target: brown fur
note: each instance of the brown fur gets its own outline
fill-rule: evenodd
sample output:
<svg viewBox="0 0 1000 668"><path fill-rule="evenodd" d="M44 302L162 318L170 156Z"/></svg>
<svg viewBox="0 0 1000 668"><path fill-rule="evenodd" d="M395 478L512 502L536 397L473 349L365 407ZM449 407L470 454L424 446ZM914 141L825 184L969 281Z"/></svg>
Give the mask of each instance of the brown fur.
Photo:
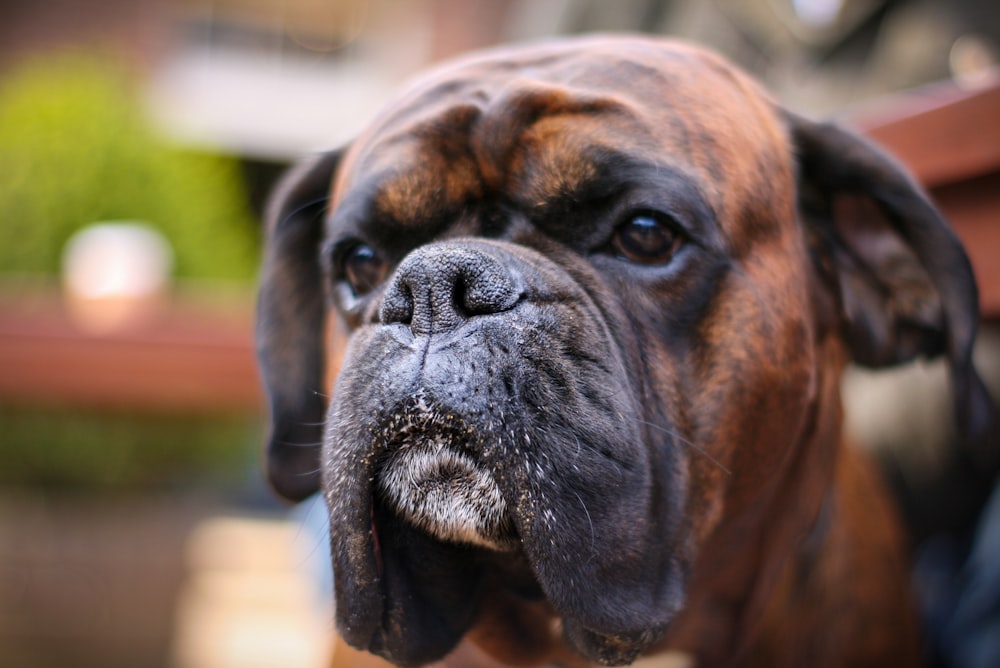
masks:
<svg viewBox="0 0 1000 668"><path fill-rule="evenodd" d="M558 295L566 347L604 346L641 419L627 426L641 435L648 458L635 464L644 485L633 508L629 496L606 498L608 513L624 513L577 558L603 572L662 584L663 573L639 572L648 563L667 563L683 585L667 608L649 608L649 627L622 612L621 623L579 608L578 588L596 588L590 608L622 592L604 582L566 583L548 570L559 555L525 544L526 560L549 600L530 600L485 575L475 612L445 617L484 651L511 665L576 664L582 654L609 664L669 649L691 653L702 666L905 666L919 663L917 626L908 592L906 547L889 500L868 460L843 442L839 390L841 370L852 357L868 364L891 364L920 355L948 354L971 442L984 430L985 396L968 358L975 331L975 287L961 246L905 174L881 153L841 129L809 123L783 111L753 81L717 57L694 47L648 39L598 38L473 56L420 79L330 165L306 182L333 185L324 224L301 216L301 197L279 197L270 233L272 249L301 225L334 239L353 224L396 270L424 244L469 237L498 239L461 248L489 259L506 258ZM412 608L375 595L388 551L418 549L383 530L397 521L369 512L363 487L346 490L351 475L378 476L375 454L346 452L338 440L366 428L366 407L394 401L396 371L371 365L388 318L383 296L395 289L392 277L345 317L354 329L328 425L322 475L332 513L341 629L352 639L398 661L416 661L448 651L450 640L422 640ZM669 280L647 278L600 255L609 232L601 206L628 208L628 191L614 184L633 168L614 155L669 171L671 205L702 225L693 232L699 255ZM317 365L322 348L298 322L297 301L287 301L315 272L288 279L288 250L273 255L266 268L259 336L277 422L317 381L301 369ZM511 486L508 471L494 471L524 538L541 530L533 513L552 508ZM310 450L300 468L281 468L285 449L273 443L271 479L290 498L315 488L301 481L304 471L320 468L318 449ZM595 532L597 517L578 495L585 514L569 499L562 530ZM670 514L660 544L647 544L634 533ZM428 596L460 597L464 586L441 580ZM455 409L457 424L476 434L475 413ZM315 243L290 261L314 263Z"/></svg>

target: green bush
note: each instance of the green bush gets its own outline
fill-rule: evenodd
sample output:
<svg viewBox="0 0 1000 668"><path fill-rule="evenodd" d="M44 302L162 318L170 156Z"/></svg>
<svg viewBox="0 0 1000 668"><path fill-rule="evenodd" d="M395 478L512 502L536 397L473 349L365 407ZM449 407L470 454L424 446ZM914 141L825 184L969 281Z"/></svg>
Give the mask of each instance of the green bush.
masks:
<svg viewBox="0 0 1000 668"><path fill-rule="evenodd" d="M257 262L257 226L252 220L240 179L238 164L231 158L179 149L157 134L149 124L129 78L113 62L84 54L61 54L27 63L8 74L0 83L0 227L4 240L0 247L0 272L57 273L64 242L79 228L98 221L142 220L156 227L168 238L174 248L176 276L192 278L250 278Z"/></svg>
<svg viewBox="0 0 1000 668"><path fill-rule="evenodd" d="M53 489L134 490L196 485L200 483L238 483L246 479L257 465L260 425L256 419L238 415L190 416L98 413L82 410L0 406L0 422L4 434L0 442L0 486L39 486Z"/></svg>

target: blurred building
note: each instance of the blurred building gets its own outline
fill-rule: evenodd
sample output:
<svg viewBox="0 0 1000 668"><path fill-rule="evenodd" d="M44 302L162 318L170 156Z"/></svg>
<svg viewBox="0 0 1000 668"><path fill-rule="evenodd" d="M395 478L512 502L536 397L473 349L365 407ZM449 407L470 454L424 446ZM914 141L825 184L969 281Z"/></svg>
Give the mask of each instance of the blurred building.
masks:
<svg viewBox="0 0 1000 668"><path fill-rule="evenodd" d="M0 6L0 68L32 52L70 44L87 44L119 54L148 81L152 108L166 129L185 141L207 144L265 160L284 160L312 149L325 148L348 139L383 102L404 77L428 63L468 49L497 43L597 30L642 31L690 38L718 49L764 80L780 100L805 112L834 112L890 92L979 70L1000 60L1000 8L994 3L966 0L477 0L51 0L38 4L24 0Z"/></svg>

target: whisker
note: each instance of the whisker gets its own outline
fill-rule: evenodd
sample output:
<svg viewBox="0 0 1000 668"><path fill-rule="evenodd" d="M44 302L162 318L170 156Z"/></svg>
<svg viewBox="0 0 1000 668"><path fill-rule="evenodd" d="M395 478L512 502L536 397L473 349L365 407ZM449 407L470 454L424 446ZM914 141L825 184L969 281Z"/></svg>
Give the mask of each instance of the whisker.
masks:
<svg viewBox="0 0 1000 668"><path fill-rule="evenodd" d="M322 196L305 202L285 215L280 221L280 225L284 224L289 220L306 210L315 207L320 204L326 204L329 200L329 195L324 195ZM322 216L322 210L318 212Z"/></svg>
<svg viewBox="0 0 1000 668"><path fill-rule="evenodd" d="M297 520L296 541L306 540L311 538L312 548L305 551L302 557L302 566L306 567L308 561L323 557L319 556L329 549L328 514L323 504L314 502L306 505L304 513ZM321 517L317 518L315 513L322 513Z"/></svg>
<svg viewBox="0 0 1000 668"><path fill-rule="evenodd" d="M676 432L647 421L639 420L640 423L652 428L660 431L678 440L698 452L729 476L733 475L731 471L703 448L697 445L691 441L686 439Z"/></svg>
<svg viewBox="0 0 1000 668"><path fill-rule="evenodd" d="M596 548L596 535L590 513L584 502L580 496L579 493L573 490L574 495L575 495L583 508L587 517L590 528L591 538L591 544L590 557L588 561L593 558L594 552Z"/></svg>
<svg viewBox="0 0 1000 668"><path fill-rule="evenodd" d="M283 446L292 447L311 448L322 447L324 441L306 442L300 442L278 441L277 444Z"/></svg>

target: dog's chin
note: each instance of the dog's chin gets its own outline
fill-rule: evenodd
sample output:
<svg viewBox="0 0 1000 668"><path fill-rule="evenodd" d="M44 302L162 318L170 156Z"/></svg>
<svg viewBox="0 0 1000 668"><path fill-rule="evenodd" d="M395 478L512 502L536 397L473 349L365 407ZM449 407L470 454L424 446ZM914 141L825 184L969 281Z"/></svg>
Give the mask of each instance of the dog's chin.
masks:
<svg viewBox="0 0 1000 668"><path fill-rule="evenodd" d="M445 542L470 545L502 552L516 551L518 544L517 535L505 501L493 477L474 462L469 456L450 446L445 438L428 437L422 440L405 444L392 453L377 477L376 492L387 507L403 520L431 536Z"/></svg>

